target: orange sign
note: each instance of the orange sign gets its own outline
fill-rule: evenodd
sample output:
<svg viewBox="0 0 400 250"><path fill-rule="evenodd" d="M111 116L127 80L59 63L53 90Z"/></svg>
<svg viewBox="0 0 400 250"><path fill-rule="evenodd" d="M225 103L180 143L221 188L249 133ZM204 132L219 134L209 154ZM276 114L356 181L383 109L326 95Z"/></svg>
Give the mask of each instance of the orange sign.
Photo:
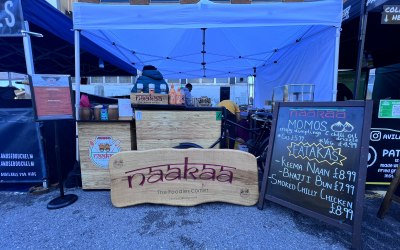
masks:
<svg viewBox="0 0 400 250"><path fill-rule="evenodd" d="M33 90L33 100L35 104L35 110L37 119L42 120L73 119L73 112L71 98L71 92L69 76L63 75L31 75L31 82Z"/></svg>

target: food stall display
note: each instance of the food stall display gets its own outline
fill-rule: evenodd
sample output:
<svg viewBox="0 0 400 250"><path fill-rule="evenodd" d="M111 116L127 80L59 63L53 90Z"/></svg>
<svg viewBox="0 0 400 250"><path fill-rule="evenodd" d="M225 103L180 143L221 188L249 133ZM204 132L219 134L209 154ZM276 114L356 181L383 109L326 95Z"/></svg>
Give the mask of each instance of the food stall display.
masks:
<svg viewBox="0 0 400 250"><path fill-rule="evenodd" d="M84 116L78 121L79 151L81 165L82 183L82 189L110 189L109 160L112 155L122 151L141 150L164 148L172 148L183 142L191 142L205 148L209 147L218 140L221 134L221 116L222 108L210 107L185 107L184 102L170 103L168 94L148 93L131 93L131 107L134 115L129 118L111 114L111 107L121 109L121 105L116 106L103 104L96 105L88 111L88 115Z"/></svg>
<svg viewBox="0 0 400 250"><path fill-rule="evenodd" d="M207 148L217 141L221 134L221 116L222 109L214 107L191 107L168 105L140 105L134 107L135 111L135 120L136 126L135 128L137 140L137 150L143 150L161 148L172 148L182 142L189 142L197 144L205 148Z"/></svg>

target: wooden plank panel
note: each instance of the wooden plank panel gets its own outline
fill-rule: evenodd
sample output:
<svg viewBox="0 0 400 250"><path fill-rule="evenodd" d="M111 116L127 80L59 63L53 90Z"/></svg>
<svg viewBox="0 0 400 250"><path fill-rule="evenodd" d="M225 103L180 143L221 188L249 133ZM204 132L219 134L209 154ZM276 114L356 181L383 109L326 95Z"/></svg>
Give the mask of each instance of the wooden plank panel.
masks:
<svg viewBox="0 0 400 250"><path fill-rule="evenodd" d="M80 161L81 166L82 186L83 189L110 189L110 179L108 165L108 159L114 154L123 151L130 151L132 146L131 139L131 122L78 122L79 147Z"/></svg>
<svg viewBox="0 0 400 250"><path fill-rule="evenodd" d="M259 193L258 186L257 164L254 156L246 152L226 149L157 149L153 150L122 152L112 156L109 162L109 167L111 178L111 199L114 206L123 207L144 203L151 203L184 206L190 206L208 202L225 202L249 206L253 205L257 202Z"/></svg>
<svg viewBox="0 0 400 250"><path fill-rule="evenodd" d="M215 142L219 137L221 133L221 121L216 119L216 115L217 111L190 111L164 110L160 111L152 110L140 110L135 112L141 112L141 119L136 119L136 126L137 146L138 150L144 150L160 148L170 148L175 146L182 142L190 142L198 144L206 149Z"/></svg>

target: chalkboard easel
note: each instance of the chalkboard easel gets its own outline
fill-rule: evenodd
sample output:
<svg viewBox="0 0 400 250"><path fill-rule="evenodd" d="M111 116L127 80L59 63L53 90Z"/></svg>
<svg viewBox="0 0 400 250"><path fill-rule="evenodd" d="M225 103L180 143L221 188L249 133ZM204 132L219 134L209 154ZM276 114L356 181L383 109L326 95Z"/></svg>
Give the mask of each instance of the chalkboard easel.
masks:
<svg viewBox="0 0 400 250"><path fill-rule="evenodd" d="M352 248L361 249L361 227L365 186L368 152L369 134L371 121L372 101L347 101L345 102L321 102L277 103L275 107L269 147L259 199L258 208L263 209L264 201L268 200L289 208L345 230L352 232Z"/></svg>
<svg viewBox="0 0 400 250"><path fill-rule="evenodd" d="M397 193L396 195L396 190L398 190L400 182L400 167L398 167L396 171L395 176L391 182L387 192L386 193L383 201L377 214L378 218L383 219L386 213L390 207L392 200L396 202L400 203L400 197Z"/></svg>

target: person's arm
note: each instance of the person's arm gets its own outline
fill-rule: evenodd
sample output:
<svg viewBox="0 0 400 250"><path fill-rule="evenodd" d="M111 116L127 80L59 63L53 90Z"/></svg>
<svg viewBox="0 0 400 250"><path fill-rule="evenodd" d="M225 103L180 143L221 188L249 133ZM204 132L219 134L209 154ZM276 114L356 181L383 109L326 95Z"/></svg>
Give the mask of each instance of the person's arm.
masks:
<svg viewBox="0 0 400 250"><path fill-rule="evenodd" d="M236 120L239 121L240 121L241 117L240 116L240 111L238 112L236 112Z"/></svg>
<svg viewBox="0 0 400 250"><path fill-rule="evenodd" d="M237 104L235 104L235 110L236 120L239 121L241 120L240 114L240 110Z"/></svg>

